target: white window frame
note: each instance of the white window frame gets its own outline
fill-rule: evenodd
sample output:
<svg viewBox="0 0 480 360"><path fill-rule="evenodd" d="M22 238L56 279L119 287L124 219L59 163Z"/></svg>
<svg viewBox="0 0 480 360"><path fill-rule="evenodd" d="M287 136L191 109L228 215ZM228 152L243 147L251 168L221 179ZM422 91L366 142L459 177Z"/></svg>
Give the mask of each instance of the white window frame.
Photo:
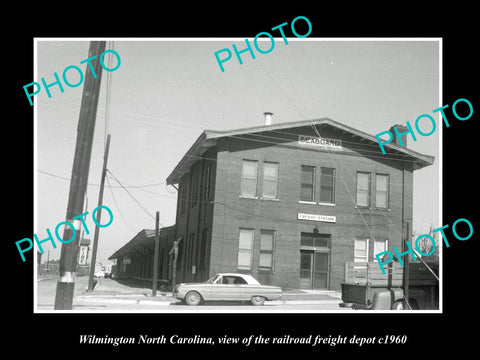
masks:
<svg viewBox="0 0 480 360"><path fill-rule="evenodd" d="M390 175L388 174L382 174L378 173L380 174L375 174L375 207L381 209L389 209L390 203ZM378 177L386 177L386 188L385 193L386 191L386 202L385 206L379 206L378 203L378 196L377 196L379 191L378 186Z"/></svg>
<svg viewBox="0 0 480 360"><path fill-rule="evenodd" d="M263 164L263 171L262 192L262 198L271 200L274 199L278 199L278 194L279 174L279 163L277 162L264 161ZM265 165L268 165L275 165L276 167L276 171L275 178L274 180L265 178ZM265 195L265 181L270 182L276 181L275 182L275 195L274 197L268 196Z"/></svg>
<svg viewBox="0 0 480 360"><path fill-rule="evenodd" d="M255 231L254 229L246 228L240 228L238 234L238 244L237 265L237 269L241 270L252 271L253 259L253 254L255 235ZM242 231L247 231L251 233L251 245L249 249L245 248L241 248L240 239L240 238ZM239 262L240 254L242 250L245 251L249 251L250 256L248 268L247 265L240 265Z"/></svg>
<svg viewBox="0 0 480 360"><path fill-rule="evenodd" d="M374 248L373 261L376 262L377 262L376 255L381 252L386 251L388 251L389 247L389 240L387 239L374 239ZM376 250L376 244L379 243L384 243L384 245L383 250L380 251Z"/></svg>
<svg viewBox="0 0 480 360"><path fill-rule="evenodd" d="M256 160L243 159L242 162L241 178L241 182L240 197L257 199L258 197L258 178L259 162L260 161ZM243 193L244 187L244 179L254 179L255 181L255 191L254 195L245 194ZM255 177L251 177L245 176L244 171L244 164L247 163L255 163L256 165L256 170Z"/></svg>
<svg viewBox="0 0 480 360"><path fill-rule="evenodd" d="M357 171L356 174L356 206L359 207L367 207L367 208L371 207L372 203L371 195L371 174L370 172L362 171ZM359 191L359 174L363 174L368 176L367 201L367 205L359 204L359 195L358 197Z"/></svg>
<svg viewBox="0 0 480 360"><path fill-rule="evenodd" d="M274 230L261 229L260 232L259 256L258 264L258 268L259 272L274 272L275 264L275 251L276 235L276 231ZM266 250L262 250L262 235L264 234L271 234L272 238L272 249L267 251ZM271 266L269 269L265 268L261 268L260 263L261 255L263 254L267 254L271 255Z"/></svg>
<svg viewBox="0 0 480 360"><path fill-rule="evenodd" d="M315 204L316 188L317 175L317 171L316 166L302 164L300 172L302 178L303 172L303 167L313 168L313 173L312 192L312 196L310 200L302 200L301 198L302 194L301 192L303 183L301 177L300 180L300 196L299 203L302 203Z"/></svg>
<svg viewBox="0 0 480 360"><path fill-rule="evenodd" d="M369 260L369 245L370 239L367 237L356 237L354 240L354 250L353 254L354 262L358 263L362 263L370 261ZM357 241L360 242L360 241L364 241L366 245L365 248L366 255L361 257L356 255L357 247ZM361 258L365 260L357 261L359 260L356 260ZM357 249L362 251L365 249Z"/></svg>
<svg viewBox="0 0 480 360"><path fill-rule="evenodd" d="M335 168L325 167L321 167L320 178L320 183L319 200L319 204L325 204L334 205L335 203L335 184L336 170ZM322 181L322 177L324 169L326 169L333 170L332 174L331 195L331 201L326 202L321 200L322 194L322 185L323 187Z"/></svg>

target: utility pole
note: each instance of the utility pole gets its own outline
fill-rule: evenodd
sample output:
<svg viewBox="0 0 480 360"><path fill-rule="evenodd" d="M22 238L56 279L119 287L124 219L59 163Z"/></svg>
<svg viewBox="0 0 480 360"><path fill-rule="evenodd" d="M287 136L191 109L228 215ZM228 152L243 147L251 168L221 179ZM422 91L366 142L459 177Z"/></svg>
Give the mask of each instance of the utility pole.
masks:
<svg viewBox="0 0 480 360"><path fill-rule="evenodd" d="M72 170L66 217L66 222L72 223L75 230L74 235L71 226L65 226L63 235L64 243L62 244L59 265L59 276L57 284L54 310L71 310L72 306L77 266L77 255L79 247L81 219L72 220L82 214L90 164L91 154L101 80L102 70L99 58L105 49L106 41L91 41L89 49L89 58L96 56L97 61L93 65L97 76L95 80L89 66L87 66L77 131L77 136L75 152Z"/></svg>
<svg viewBox="0 0 480 360"><path fill-rule="evenodd" d="M403 278L404 301L404 310L408 310L411 309L409 302L409 255L407 254L404 259ZM402 252L404 253L407 251L407 247L406 242L410 242L409 221L404 221L405 225L405 235L403 243L404 250L403 248Z"/></svg>
<svg viewBox="0 0 480 360"><path fill-rule="evenodd" d="M93 291L94 287L94 276L95 270L98 241L100 227L96 225L94 235L90 268L88 288L88 292ZM105 147L103 167L99 193L98 203L98 207L101 207L103 204L103 196L105 180L106 175L108 158L110 142L110 135L108 133ZM96 214L96 220L97 224L100 224L101 216L101 208Z"/></svg>
<svg viewBox="0 0 480 360"><path fill-rule="evenodd" d="M153 270L153 277L152 296L155 297L156 295L157 290L158 274L158 264L159 242L159 213L157 210L156 215L155 237L154 253Z"/></svg>
<svg viewBox="0 0 480 360"><path fill-rule="evenodd" d="M406 172L405 165L405 161L402 164L402 240L402 254L405 254L407 251L407 244L410 240L409 221L405 219L405 198L406 194L405 187L405 176ZM403 278L404 310L410 309L409 298L409 255L407 254L403 260L404 264L403 269Z"/></svg>

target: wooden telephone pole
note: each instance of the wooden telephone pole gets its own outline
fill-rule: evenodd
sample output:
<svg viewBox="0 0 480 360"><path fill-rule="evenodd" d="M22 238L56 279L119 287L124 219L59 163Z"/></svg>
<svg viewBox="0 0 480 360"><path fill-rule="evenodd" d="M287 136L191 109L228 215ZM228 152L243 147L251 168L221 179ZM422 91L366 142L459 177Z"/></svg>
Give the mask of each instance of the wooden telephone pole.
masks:
<svg viewBox="0 0 480 360"><path fill-rule="evenodd" d="M404 310L412 310L409 302L409 288L410 284L409 277L410 274L409 269L410 268L409 263L409 255L407 254L404 258L403 277L403 281L404 303ZM409 221L405 221L401 223L404 228L405 237L402 241L403 246L403 250L404 254L407 250L407 246L406 243L410 241L410 230Z"/></svg>
<svg viewBox="0 0 480 360"><path fill-rule="evenodd" d="M94 235L90 268L88 287L88 292L93 291L94 287L94 275L95 271L96 259L98 244L98 240L100 227L96 225ZM106 175L108 158L110 142L110 135L108 133L105 148L104 159L100 186L98 203L98 207L101 207L103 204L103 196L105 180ZM101 210L96 212L96 222L100 225L101 215Z"/></svg>
<svg viewBox="0 0 480 360"><path fill-rule="evenodd" d="M155 237L154 251L153 274L152 295L154 298L156 295L157 290L158 274L158 264L159 242L159 213L157 210L156 215Z"/></svg>
<svg viewBox="0 0 480 360"><path fill-rule="evenodd" d="M97 75L95 79L89 66L87 66L77 131L77 137L70 186L66 217L66 221L72 223L77 232L74 239L70 241L73 235L71 226L65 226L63 237L65 241L62 245L59 266L59 276L57 284L54 310L72 310L73 297L77 267L77 258L79 246L81 221L72 219L83 213L83 208L88 179L93 139L102 73L102 67L99 60L100 55L105 51L106 41L91 41L89 49L89 58L97 55L97 60L94 64L94 69Z"/></svg>
<svg viewBox="0 0 480 360"><path fill-rule="evenodd" d="M405 181L406 175L405 162L403 162L402 169L402 240L402 254L406 254L404 258L403 263L404 263L403 270L403 296L404 310L410 310L409 297L409 254L405 252L407 252L408 243L410 242L410 222L405 218L406 206L406 198Z"/></svg>

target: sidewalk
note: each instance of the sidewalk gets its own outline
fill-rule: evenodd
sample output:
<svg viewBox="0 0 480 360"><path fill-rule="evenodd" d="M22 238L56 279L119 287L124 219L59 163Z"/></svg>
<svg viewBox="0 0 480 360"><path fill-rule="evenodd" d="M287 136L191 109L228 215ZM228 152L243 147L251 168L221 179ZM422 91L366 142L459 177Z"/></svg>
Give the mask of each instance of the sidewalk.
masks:
<svg viewBox="0 0 480 360"><path fill-rule="evenodd" d="M179 301L172 297L172 293L164 288L157 289L157 296L153 297L152 294L151 284L145 281L132 279L97 279L98 283L95 287L93 292L82 291L75 296L76 300L90 302L97 302L139 304L145 304L163 306L168 306ZM283 289L283 295L281 299L273 301L267 301L264 305L306 304L318 304L341 303L341 291L319 290Z"/></svg>
<svg viewBox="0 0 480 360"><path fill-rule="evenodd" d="M337 303L341 303L341 291L323 290L317 290L295 289L283 289L283 294L282 298L277 301L283 304L318 304ZM269 303L274 303L273 301Z"/></svg>
<svg viewBox="0 0 480 360"><path fill-rule="evenodd" d="M157 296L153 297L152 292L151 284L141 280L131 279L103 279L96 279L97 283L92 292L83 291L75 296L76 300L91 302L125 303L134 304L136 303L162 305L169 305L176 302L173 298L171 292L162 291L162 288L157 289Z"/></svg>

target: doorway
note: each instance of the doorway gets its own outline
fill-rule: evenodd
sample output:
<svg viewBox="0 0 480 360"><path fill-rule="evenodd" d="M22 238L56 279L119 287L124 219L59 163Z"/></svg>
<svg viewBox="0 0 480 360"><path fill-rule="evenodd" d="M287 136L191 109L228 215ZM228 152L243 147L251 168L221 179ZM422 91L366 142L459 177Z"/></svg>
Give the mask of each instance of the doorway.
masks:
<svg viewBox="0 0 480 360"><path fill-rule="evenodd" d="M314 229L313 233L302 232L300 242L300 267L299 288L304 289L329 289L329 281L331 234L320 234L317 229Z"/></svg>
<svg viewBox="0 0 480 360"><path fill-rule="evenodd" d="M329 283L329 252L310 250L300 250L300 280L299 287L302 289L328 289Z"/></svg>

